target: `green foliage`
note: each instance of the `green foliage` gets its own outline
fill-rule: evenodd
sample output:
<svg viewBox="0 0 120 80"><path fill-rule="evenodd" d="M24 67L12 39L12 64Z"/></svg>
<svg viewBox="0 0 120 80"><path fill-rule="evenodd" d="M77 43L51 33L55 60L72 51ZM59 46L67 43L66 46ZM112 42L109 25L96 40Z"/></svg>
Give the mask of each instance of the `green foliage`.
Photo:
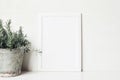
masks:
<svg viewBox="0 0 120 80"><path fill-rule="evenodd" d="M17 32L13 32L11 29L11 20L8 20L4 26L2 20L0 20L0 48L4 48L12 50L13 49L19 48L24 49L24 53L28 52L30 49L29 48L30 42L26 39L26 35L23 34L22 28L21 26Z"/></svg>

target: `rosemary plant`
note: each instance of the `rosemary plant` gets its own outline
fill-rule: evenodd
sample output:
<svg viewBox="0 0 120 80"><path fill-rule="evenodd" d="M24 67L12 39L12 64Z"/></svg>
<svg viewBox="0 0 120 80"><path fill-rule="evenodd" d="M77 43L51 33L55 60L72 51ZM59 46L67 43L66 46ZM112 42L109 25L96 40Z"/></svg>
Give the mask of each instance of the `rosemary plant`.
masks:
<svg viewBox="0 0 120 80"><path fill-rule="evenodd" d="M11 20L8 20L5 24L4 26L2 20L0 20L0 48L6 49L10 49L10 50L19 48L24 49L24 53L27 53L30 49L30 42L26 39L26 35L23 34L22 27L20 27L18 31L14 32L11 30Z"/></svg>

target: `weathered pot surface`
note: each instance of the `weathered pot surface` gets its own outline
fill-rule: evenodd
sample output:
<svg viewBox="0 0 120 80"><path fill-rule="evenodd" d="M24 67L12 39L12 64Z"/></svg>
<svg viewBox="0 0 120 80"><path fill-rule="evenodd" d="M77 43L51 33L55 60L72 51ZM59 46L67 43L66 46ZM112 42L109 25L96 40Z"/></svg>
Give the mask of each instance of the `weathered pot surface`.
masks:
<svg viewBox="0 0 120 80"><path fill-rule="evenodd" d="M3 77L11 77L16 76L20 74L21 74L21 69L23 61L23 59L24 55L22 50L20 49L11 49L13 50L7 49L0 49L0 76Z"/></svg>

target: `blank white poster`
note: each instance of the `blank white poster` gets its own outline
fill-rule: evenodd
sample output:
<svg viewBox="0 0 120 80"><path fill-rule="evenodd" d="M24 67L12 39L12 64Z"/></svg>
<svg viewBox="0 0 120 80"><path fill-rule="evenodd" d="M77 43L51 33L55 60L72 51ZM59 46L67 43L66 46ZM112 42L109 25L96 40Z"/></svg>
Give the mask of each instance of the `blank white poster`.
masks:
<svg viewBox="0 0 120 80"><path fill-rule="evenodd" d="M42 16L42 34L42 51L43 49L42 57L42 70L51 71L80 71L81 69L81 37L81 26L80 15L69 16L65 15L59 16L60 15L55 16L54 15L50 16Z"/></svg>

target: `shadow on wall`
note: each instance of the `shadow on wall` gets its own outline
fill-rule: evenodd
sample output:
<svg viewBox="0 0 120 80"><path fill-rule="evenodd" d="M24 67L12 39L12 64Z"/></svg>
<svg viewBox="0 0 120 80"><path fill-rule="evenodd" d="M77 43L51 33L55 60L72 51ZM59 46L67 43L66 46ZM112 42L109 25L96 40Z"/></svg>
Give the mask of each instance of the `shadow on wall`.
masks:
<svg viewBox="0 0 120 80"><path fill-rule="evenodd" d="M38 57L36 52L35 51L31 51L30 53L25 54L23 62L22 71L38 71Z"/></svg>

